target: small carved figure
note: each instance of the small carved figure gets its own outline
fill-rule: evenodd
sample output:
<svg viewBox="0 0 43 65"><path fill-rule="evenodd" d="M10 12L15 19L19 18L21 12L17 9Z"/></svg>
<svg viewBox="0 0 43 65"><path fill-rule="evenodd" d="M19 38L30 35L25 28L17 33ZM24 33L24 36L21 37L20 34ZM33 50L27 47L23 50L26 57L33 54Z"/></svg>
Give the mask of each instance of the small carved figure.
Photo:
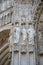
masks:
<svg viewBox="0 0 43 65"><path fill-rule="evenodd" d="M8 44L9 42L11 46L13 42L13 26L10 31L9 35Z"/></svg>
<svg viewBox="0 0 43 65"><path fill-rule="evenodd" d="M20 35L20 31L19 22L15 22L14 33L14 43L18 43L19 41Z"/></svg>
<svg viewBox="0 0 43 65"><path fill-rule="evenodd" d="M13 46L13 32L12 27L9 34L8 44L9 42L9 49L11 53Z"/></svg>
<svg viewBox="0 0 43 65"><path fill-rule="evenodd" d="M28 37L29 44L34 44L34 43L35 31L34 26L32 24L31 22L29 25L28 31L27 29Z"/></svg>
<svg viewBox="0 0 43 65"><path fill-rule="evenodd" d="M42 39L42 35L41 30L38 31L39 43L41 43Z"/></svg>
<svg viewBox="0 0 43 65"><path fill-rule="evenodd" d="M22 36L22 44L24 44L27 37L27 32L25 28L26 23L25 25L25 23L20 24L22 25L22 32L21 30Z"/></svg>

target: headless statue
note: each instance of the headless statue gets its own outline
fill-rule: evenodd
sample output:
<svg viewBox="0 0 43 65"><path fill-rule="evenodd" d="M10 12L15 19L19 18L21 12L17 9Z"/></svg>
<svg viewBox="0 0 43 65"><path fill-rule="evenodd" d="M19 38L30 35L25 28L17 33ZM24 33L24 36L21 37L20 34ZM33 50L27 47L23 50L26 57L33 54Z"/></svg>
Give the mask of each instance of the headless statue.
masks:
<svg viewBox="0 0 43 65"><path fill-rule="evenodd" d="M20 30L19 23L17 22L15 23L14 32L14 43L18 43L20 38Z"/></svg>
<svg viewBox="0 0 43 65"><path fill-rule="evenodd" d="M22 44L25 44L25 40L27 39L27 32L25 28L25 24L23 22L22 27Z"/></svg>
<svg viewBox="0 0 43 65"><path fill-rule="evenodd" d="M28 38L29 44L34 44L34 40L35 34L35 30L33 25L29 25L29 27L27 31L28 35Z"/></svg>

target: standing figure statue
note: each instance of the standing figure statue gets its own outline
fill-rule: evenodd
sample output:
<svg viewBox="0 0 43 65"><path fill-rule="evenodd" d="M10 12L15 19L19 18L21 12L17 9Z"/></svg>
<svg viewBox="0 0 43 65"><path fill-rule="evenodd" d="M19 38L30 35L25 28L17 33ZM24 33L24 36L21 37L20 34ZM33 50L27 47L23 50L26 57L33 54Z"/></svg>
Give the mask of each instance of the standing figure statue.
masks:
<svg viewBox="0 0 43 65"><path fill-rule="evenodd" d="M41 45L42 39L42 34L41 30L38 30L38 32L39 42Z"/></svg>
<svg viewBox="0 0 43 65"><path fill-rule="evenodd" d="M19 22L15 22L14 33L14 43L18 43L20 38L20 31Z"/></svg>
<svg viewBox="0 0 43 65"><path fill-rule="evenodd" d="M22 32L21 30L22 36L22 44L25 44L25 42L27 38L27 32L25 27L26 25L26 23L21 23L22 27Z"/></svg>
<svg viewBox="0 0 43 65"><path fill-rule="evenodd" d="M12 27L9 34L9 40L8 38L9 47L10 53L12 51L13 43L13 29L12 28L14 27Z"/></svg>
<svg viewBox="0 0 43 65"><path fill-rule="evenodd" d="M33 44L34 46L34 43L35 31L34 27L31 22L30 24L29 22L28 26L29 26L27 30L28 38L29 44Z"/></svg>

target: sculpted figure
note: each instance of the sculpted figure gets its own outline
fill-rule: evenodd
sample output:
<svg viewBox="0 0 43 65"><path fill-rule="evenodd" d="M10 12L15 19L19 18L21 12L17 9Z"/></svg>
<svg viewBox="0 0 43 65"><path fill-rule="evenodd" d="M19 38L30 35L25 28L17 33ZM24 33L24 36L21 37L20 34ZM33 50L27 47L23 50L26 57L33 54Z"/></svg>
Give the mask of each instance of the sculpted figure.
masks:
<svg viewBox="0 0 43 65"><path fill-rule="evenodd" d="M12 45L13 39L12 40L13 36L13 28L12 30L13 26L10 31L9 36L8 43L9 41L10 45Z"/></svg>
<svg viewBox="0 0 43 65"><path fill-rule="evenodd" d="M21 24L22 26L22 32L21 30L22 36L22 44L24 44L27 37L27 32L25 26L27 24L23 23Z"/></svg>
<svg viewBox="0 0 43 65"><path fill-rule="evenodd" d="M9 40L8 38L9 47L10 53L12 51L13 43L13 36L12 35L13 33L12 28L9 34Z"/></svg>
<svg viewBox="0 0 43 65"><path fill-rule="evenodd" d="M42 35L41 30L38 31L39 43L41 43L42 39Z"/></svg>
<svg viewBox="0 0 43 65"><path fill-rule="evenodd" d="M18 43L19 41L20 35L20 31L19 22L15 22L14 33L14 43Z"/></svg>
<svg viewBox="0 0 43 65"><path fill-rule="evenodd" d="M34 43L35 31L34 27L31 22L28 26L29 26L27 31L28 35L28 38L29 44L34 44Z"/></svg>

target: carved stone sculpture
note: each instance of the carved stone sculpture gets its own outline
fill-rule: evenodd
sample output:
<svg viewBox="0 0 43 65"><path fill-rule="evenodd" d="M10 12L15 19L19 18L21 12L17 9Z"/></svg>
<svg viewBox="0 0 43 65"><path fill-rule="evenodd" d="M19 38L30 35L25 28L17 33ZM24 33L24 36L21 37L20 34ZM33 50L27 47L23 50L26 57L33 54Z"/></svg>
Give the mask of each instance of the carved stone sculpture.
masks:
<svg viewBox="0 0 43 65"><path fill-rule="evenodd" d="M34 44L34 40L35 34L35 30L33 25L29 25L29 27L27 31L28 35L28 38L29 44Z"/></svg>
<svg viewBox="0 0 43 65"><path fill-rule="evenodd" d="M9 42L11 46L12 44L12 43L13 39L12 41L13 35L12 37L13 33L13 28L12 30L13 26L10 31L9 35L8 44Z"/></svg>
<svg viewBox="0 0 43 65"><path fill-rule="evenodd" d="M39 30L38 35L39 39L39 43L41 43L42 39L42 35L41 30Z"/></svg>
<svg viewBox="0 0 43 65"><path fill-rule="evenodd" d="M13 45L13 35L12 37L13 33L12 27L9 34L8 44L9 42L9 47L10 53L12 51Z"/></svg>
<svg viewBox="0 0 43 65"><path fill-rule="evenodd" d="M19 23L17 22L15 23L14 32L14 43L18 43L19 42L20 34L20 30Z"/></svg>
<svg viewBox="0 0 43 65"><path fill-rule="evenodd" d="M23 22L22 27L22 33L21 31L22 35L22 44L24 44L27 37L27 32L25 28L25 24Z"/></svg>

